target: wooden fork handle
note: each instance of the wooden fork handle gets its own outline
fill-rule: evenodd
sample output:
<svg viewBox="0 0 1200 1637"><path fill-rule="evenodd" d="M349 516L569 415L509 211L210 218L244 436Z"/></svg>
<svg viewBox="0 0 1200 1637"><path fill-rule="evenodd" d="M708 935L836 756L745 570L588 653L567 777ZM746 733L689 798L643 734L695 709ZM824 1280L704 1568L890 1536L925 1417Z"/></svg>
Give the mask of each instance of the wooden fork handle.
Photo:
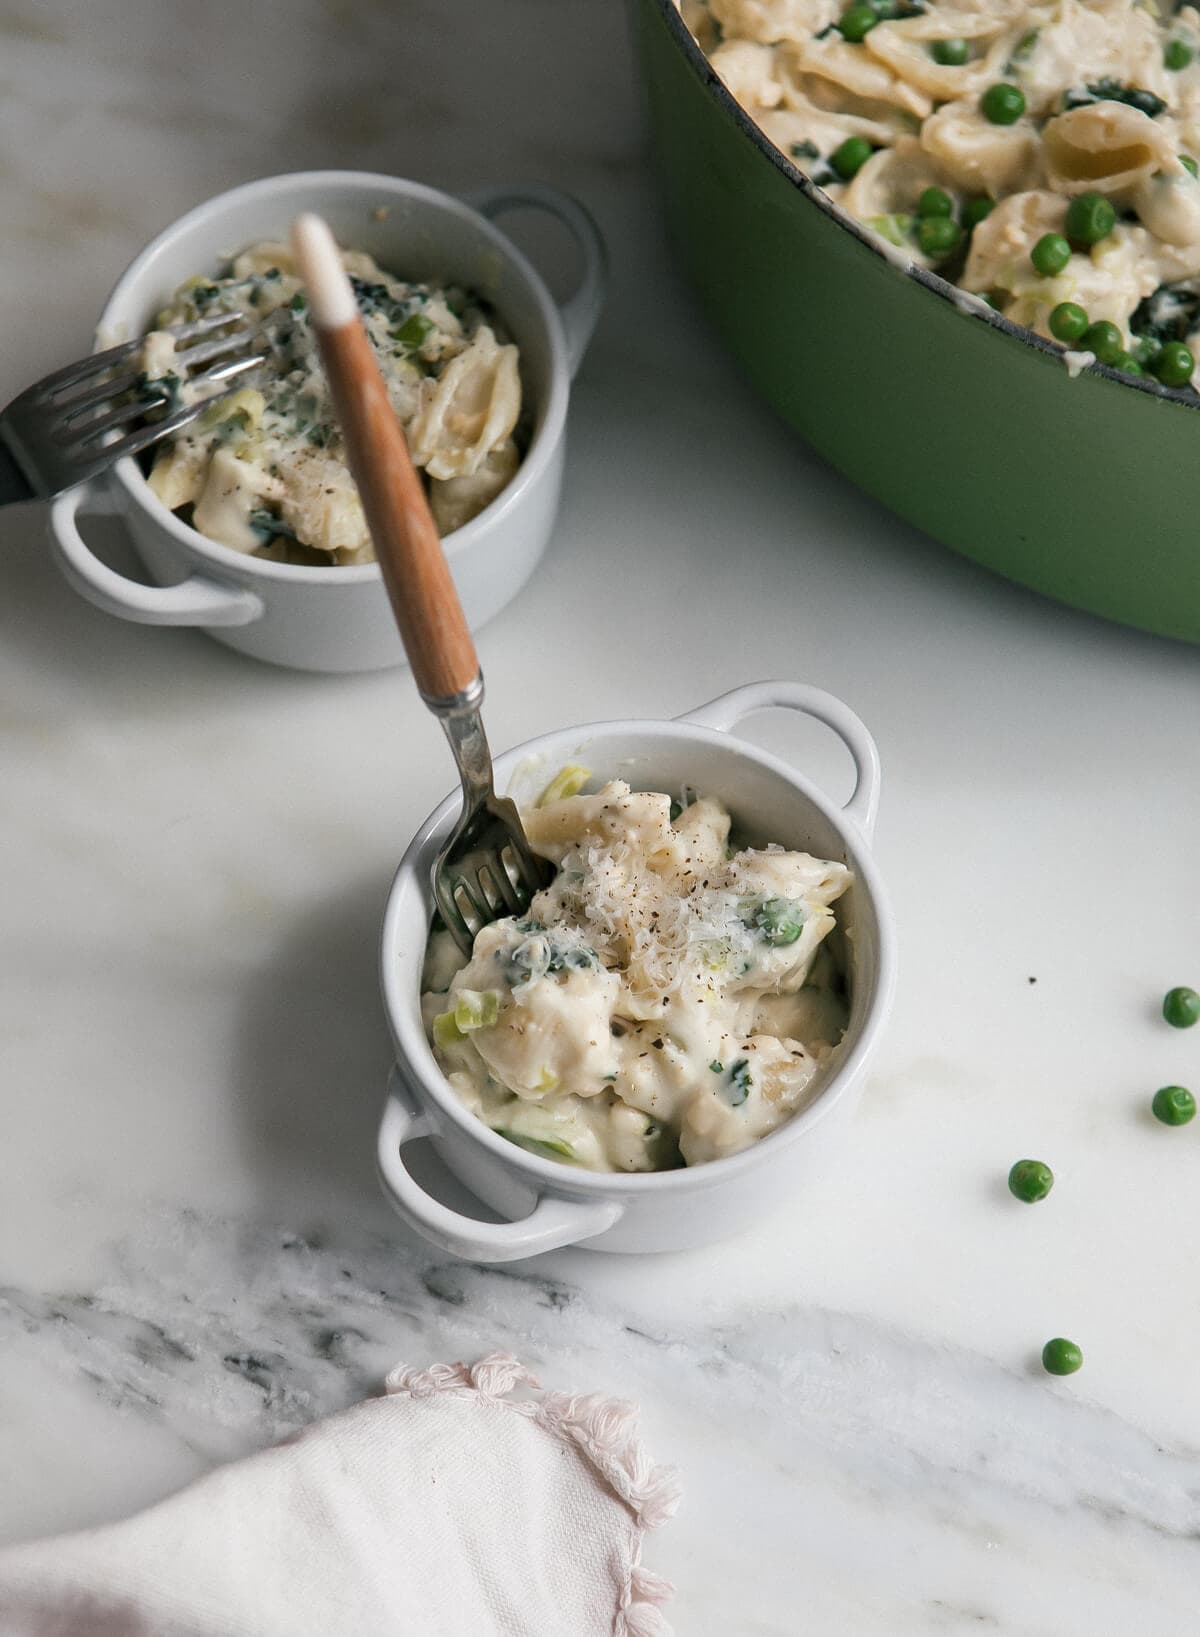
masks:
<svg viewBox="0 0 1200 1637"><path fill-rule="evenodd" d="M356 321L319 333L324 363L343 430L350 466L358 489L390 601L418 687L425 701L436 710L478 691L479 667L475 647L428 503L364 328Z"/></svg>

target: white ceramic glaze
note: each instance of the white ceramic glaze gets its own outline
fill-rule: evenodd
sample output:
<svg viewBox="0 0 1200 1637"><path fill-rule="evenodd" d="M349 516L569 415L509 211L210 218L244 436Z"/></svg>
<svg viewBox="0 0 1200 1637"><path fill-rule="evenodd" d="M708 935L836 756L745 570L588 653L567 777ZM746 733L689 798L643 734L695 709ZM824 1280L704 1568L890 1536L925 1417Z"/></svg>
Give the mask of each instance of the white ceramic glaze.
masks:
<svg viewBox="0 0 1200 1637"><path fill-rule="evenodd" d="M462 282L491 300L520 349L523 384L534 422L530 446L515 479L485 511L446 539L447 554L469 622L476 629L502 609L528 578L546 547L556 517L563 464L569 383L585 351L602 301L605 263L600 234L585 210L569 196L545 187L501 187L476 193L469 204L415 182L372 173L327 171L270 177L246 184L203 203L162 232L122 274L97 324L104 345L142 333L179 283L258 239L284 238L296 213L313 209L327 218L341 242L365 250L400 276ZM271 563L233 552L180 521L154 496L135 460L125 459L102 479L59 496L49 512L54 553L68 581L87 599L107 612L144 624L199 626L230 647L263 660L300 669L334 672L366 671L405 663L377 565L328 568ZM575 295L559 307L530 263L489 219L532 206L556 217L578 240L585 271ZM107 566L88 546L78 525L79 514L117 511L126 521L152 583L141 584Z"/></svg>
<svg viewBox="0 0 1200 1637"><path fill-rule="evenodd" d="M848 951L851 1012L846 1037L816 1099L779 1130L739 1154L688 1169L655 1174L619 1175L582 1171L534 1156L496 1135L463 1107L443 1079L422 1028L419 1010L420 974L431 914L430 870L460 806L458 794L448 797L424 823L402 861L389 896L382 937L380 980L397 1055L379 1134L378 1163L383 1189L405 1222L441 1249L478 1262L510 1261L576 1242L611 1251L640 1252L691 1248L731 1236L785 1201L825 1159L850 1110L865 1062L884 1023L893 985L892 920L869 848L879 791L879 759L873 740L858 717L838 699L811 686L767 681L737 689L673 721L629 720L569 728L531 741L497 758L496 779L520 800L564 762L584 762L599 778L625 777L635 788L673 790L689 785L726 802L741 829L758 842L774 841L846 861L856 881L839 906ZM773 706L796 710L824 721L845 741L857 769L856 789L840 810L794 769L733 733L742 718ZM431 1196L404 1165L405 1144L431 1137L449 1169L505 1222L485 1223L459 1213Z"/></svg>

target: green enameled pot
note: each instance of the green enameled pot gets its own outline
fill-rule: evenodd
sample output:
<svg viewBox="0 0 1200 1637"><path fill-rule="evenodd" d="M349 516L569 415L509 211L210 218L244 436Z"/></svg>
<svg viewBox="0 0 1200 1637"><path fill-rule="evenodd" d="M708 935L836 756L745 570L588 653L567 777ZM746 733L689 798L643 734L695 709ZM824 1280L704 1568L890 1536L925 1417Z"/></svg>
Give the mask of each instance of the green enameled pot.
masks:
<svg viewBox="0 0 1200 1637"><path fill-rule="evenodd" d="M1200 641L1200 397L1130 380L1099 366L1070 378L1060 350L964 298L939 276L891 259L760 133L711 70L670 0L629 0L633 34L648 95L651 136L669 233L709 315L759 390L831 463L900 515L971 558L1053 597L1135 627Z"/></svg>

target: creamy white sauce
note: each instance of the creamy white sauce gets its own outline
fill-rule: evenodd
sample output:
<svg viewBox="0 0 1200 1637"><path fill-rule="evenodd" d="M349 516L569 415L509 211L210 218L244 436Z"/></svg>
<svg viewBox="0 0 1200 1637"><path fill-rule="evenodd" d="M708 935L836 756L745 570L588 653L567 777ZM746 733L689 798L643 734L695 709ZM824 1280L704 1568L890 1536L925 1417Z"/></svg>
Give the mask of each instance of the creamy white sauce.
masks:
<svg viewBox="0 0 1200 1637"><path fill-rule="evenodd" d="M182 376L169 327L225 311L245 314L267 359L239 391L214 405L158 452L149 482L164 503L177 512L191 507L190 520L203 534L237 551L290 562L354 564L373 561L373 549L359 498L347 465L305 298L289 246L264 242L239 255L224 278L193 278L180 287L143 343L142 368L148 380L166 386L170 408L196 401L198 393ZM415 465L425 473L433 517L444 535L476 516L510 481L521 460L514 435L522 408L518 354L477 299L459 288L405 282L386 272L363 252L342 252L361 315Z"/></svg>
<svg viewBox="0 0 1200 1637"><path fill-rule="evenodd" d="M853 880L845 865L778 848L728 850L729 814L719 802L697 799L671 817L672 799L614 781L593 794L567 795L524 814L530 844L558 866L555 877L522 918L505 918L481 929L465 965L446 932L431 937L421 1008L436 1054L454 1092L488 1126L536 1153L593 1170L642 1171L703 1162L747 1148L807 1104L846 1027L843 975L827 941L837 922L832 906Z"/></svg>

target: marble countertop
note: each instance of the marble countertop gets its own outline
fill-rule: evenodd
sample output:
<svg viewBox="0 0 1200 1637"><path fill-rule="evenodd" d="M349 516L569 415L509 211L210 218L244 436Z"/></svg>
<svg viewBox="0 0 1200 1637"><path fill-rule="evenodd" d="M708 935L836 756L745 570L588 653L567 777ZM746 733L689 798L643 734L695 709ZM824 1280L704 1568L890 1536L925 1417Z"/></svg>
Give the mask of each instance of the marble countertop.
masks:
<svg viewBox="0 0 1200 1637"><path fill-rule="evenodd" d="M377 1386L386 1367L512 1347L552 1383L638 1397L651 1450L684 1469L686 1501L649 1560L679 1583L673 1618L682 1637L884 1637L985 1631L1034 1637L1193 1633L1200 1622L1200 1313L1191 1266L1200 1182L1200 1130L1157 1127L1146 1108L1158 1084L1200 1080L1200 1034L1174 1033L1156 1015L1165 988L1199 979L1194 650L1111 627L1009 587L896 522L815 459L751 396L700 321L662 243L620 9L527 0L501 7L296 0L269 7L14 0L0 7L0 268L6 293L3 397L83 349L109 284L145 239L192 202L250 175L323 164L388 169L445 186L535 178L573 189L597 215L612 249L612 296L575 391L563 515L543 573L479 638L498 746L588 717L675 713L765 672L813 681L847 698L877 734L885 770L877 856L891 886L902 941L898 1001L843 1155L778 1218L707 1253L628 1260L571 1251L503 1269L456 1265L408 1236L377 1194L371 1151L390 1054L374 973L378 916L399 851L451 779L443 744L404 671L331 680L242 661L201 634L122 625L80 602L50 564L38 507L4 513L0 623L3 1142L0 1146L0 1540L111 1520ZM844 792L844 754L817 727L762 717L761 738ZM1049 1160L1059 1181L1046 1204L1025 1209L1006 1195L1007 1166L1026 1153ZM1040 1372L1040 1343L1057 1333L1082 1344L1084 1370L1062 1383Z"/></svg>

